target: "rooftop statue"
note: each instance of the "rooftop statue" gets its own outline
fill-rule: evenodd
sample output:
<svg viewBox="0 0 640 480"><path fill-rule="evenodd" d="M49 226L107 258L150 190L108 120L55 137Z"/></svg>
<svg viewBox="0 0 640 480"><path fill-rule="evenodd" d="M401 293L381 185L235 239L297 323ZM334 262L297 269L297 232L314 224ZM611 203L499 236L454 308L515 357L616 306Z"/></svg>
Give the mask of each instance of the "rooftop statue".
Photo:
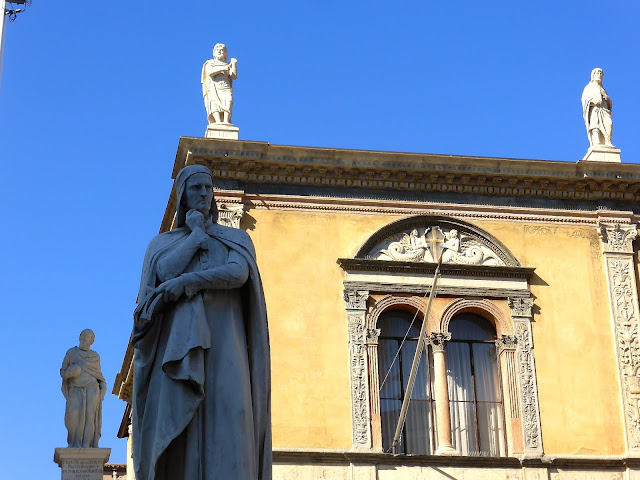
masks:
<svg viewBox="0 0 640 480"><path fill-rule="evenodd" d="M191 165L178 172L175 184L177 198L176 229L152 238L144 259L138 305L134 313L133 343L134 347L133 428L133 454L136 480L271 480L270 360L266 308L252 240L244 230L219 225L211 173L205 166Z"/></svg>
<svg viewBox="0 0 640 480"><path fill-rule="evenodd" d="M106 383L101 371L99 354L89 349L96 337L92 330L85 329L80 334L78 347L74 347L68 350L63 361L60 372L62 379L62 391L66 400L65 425L68 431L68 448L97 448L101 434L102 414L102 402L106 394Z"/></svg>
<svg viewBox="0 0 640 480"><path fill-rule="evenodd" d="M612 120L611 116L612 102L606 91L602 86L603 72L602 68L594 68L591 73L591 82L583 89L582 102L583 116L591 148L601 146L613 148L612 141Z"/></svg>
<svg viewBox="0 0 640 480"><path fill-rule="evenodd" d="M233 94L232 83L237 77L237 60L233 57L228 63L227 58L227 50L224 44L219 43L214 46L213 53L213 59L206 61L203 66L201 77L203 96L209 124L223 124L230 125L231 121L233 104Z"/></svg>

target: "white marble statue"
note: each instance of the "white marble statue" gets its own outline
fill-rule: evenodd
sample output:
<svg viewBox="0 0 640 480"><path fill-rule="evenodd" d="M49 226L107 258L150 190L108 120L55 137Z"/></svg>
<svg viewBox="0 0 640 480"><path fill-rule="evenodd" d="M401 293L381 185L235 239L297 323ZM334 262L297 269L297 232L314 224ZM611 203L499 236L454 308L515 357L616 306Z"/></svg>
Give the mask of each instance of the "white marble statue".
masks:
<svg viewBox="0 0 640 480"><path fill-rule="evenodd" d="M66 400L65 425L68 431L68 448L97 448L101 434L102 414L102 403L107 391L107 386L101 371L99 354L89 349L95 339L95 334L90 329L85 329L80 334L78 347L74 347L68 350L63 361L60 372L62 379L62 391Z"/></svg>
<svg viewBox="0 0 640 480"><path fill-rule="evenodd" d="M202 73L201 77L203 96L209 124L231 124L232 111L233 105L233 94L232 83L237 77L237 60L234 58L227 62L227 50L225 45L220 43L215 45L213 52L213 59L206 61L202 69Z"/></svg>
<svg viewBox="0 0 640 480"><path fill-rule="evenodd" d="M606 91L602 86L603 72L602 68L594 68L591 73L591 82L584 88L581 100L582 100L583 116L591 147L601 146L613 148L612 141L612 120L611 116L612 102Z"/></svg>
<svg viewBox="0 0 640 480"><path fill-rule="evenodd" d="M205 166L193 165L182 169L176 177L175 190L177 197L176 228L151 240L144 259L138 305L134 313L134 328L132 340L134 348L133 426L133 456L136 480L271 480L270 363L268 332L265 301L252 242L245 230L219 225L211 173Z"/></svg>

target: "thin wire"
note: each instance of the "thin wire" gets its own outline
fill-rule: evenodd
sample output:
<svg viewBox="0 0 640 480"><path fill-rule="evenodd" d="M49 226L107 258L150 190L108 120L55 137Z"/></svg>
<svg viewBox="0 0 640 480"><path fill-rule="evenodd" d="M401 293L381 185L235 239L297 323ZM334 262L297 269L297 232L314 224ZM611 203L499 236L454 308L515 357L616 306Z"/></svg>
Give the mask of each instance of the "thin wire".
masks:
<svg viewBox="0 0 640 480"><path fill-rule="evenodd" d="M379 392L381 391L392 369L394 364L398 357L400 352L417 317L419 310L417 309L415 314L409 327L399 347L389 368L379 388ZM428 295L429 290L426 290L423 299ZM424 318L423 321L427 321Z"/></svg>

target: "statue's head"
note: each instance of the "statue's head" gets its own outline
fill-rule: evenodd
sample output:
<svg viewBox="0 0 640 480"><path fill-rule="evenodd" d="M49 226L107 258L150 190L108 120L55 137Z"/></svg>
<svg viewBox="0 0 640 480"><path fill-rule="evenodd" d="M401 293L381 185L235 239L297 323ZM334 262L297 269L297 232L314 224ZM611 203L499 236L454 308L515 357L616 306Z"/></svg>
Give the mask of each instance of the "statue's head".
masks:
<svg viewBox="0 0 640 480"><path fill-rule="evenodd" d="M455 229L451 229L449 233L451 239L452 238L456 239L458 235L458 231Z"/></svg>
<svg viewBox="0 0 640 480"><path fill-rule="evenodd" d="M177 209L176 226L179 227L185 224L187 212L192 209L200 211L206 217L211 216L213 222L217 222L218 213L213 191L213 182L211 172L207 167L200 165L192 165L184 168L178 173L175 183L175 189L177 197Z"/></svg>
<svg viewBox="0 0 640 480"><path fill-rule="evenodd" d="M227 60L227 49L225 45L220 43L219 43L214 46L213 51L213 57L214 59L226 62Z"/></svg>
<svg viewBox="0 0 640 480"><path fill-rule="evenodd" d="M412 236L418 236L418 231L417 229L413 229L411 233Z"/></svg>
<svg viewBox="0 0 640 480"><path fill-rule="evenodd" d="M602 82L603 76L604 74L602 69L600 68L594 68L591 73L591 81L594 81L601 84Z"/></svg>
<svg viewBox="0 0 640 480"><path fill-rule="evenodd" d="M79 345L80 349L85 350L89 350L91 346L95 340L95 335L93 331L89 329L85 329L80 333L79 340Z"/></svg>

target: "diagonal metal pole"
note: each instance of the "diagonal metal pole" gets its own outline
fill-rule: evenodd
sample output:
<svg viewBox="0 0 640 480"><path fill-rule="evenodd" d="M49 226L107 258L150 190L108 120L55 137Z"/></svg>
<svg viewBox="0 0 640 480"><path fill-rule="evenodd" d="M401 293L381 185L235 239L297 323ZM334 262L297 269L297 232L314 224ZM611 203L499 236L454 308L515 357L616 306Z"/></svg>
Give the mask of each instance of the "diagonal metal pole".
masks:
<svg viewBox="0 0 640 480"><path fill-rule="evenodd" d="M425 342L427 329L427 321L433 300L436 294L437 284L439 278L442 261L442 256L443 250L439 257L427 306L419 336L418 343L413 360L408 382L400 413L400 416L396 428L392 444L392 453L396 455L396 449L406 418L408 408L420 360Z"/></svg>

